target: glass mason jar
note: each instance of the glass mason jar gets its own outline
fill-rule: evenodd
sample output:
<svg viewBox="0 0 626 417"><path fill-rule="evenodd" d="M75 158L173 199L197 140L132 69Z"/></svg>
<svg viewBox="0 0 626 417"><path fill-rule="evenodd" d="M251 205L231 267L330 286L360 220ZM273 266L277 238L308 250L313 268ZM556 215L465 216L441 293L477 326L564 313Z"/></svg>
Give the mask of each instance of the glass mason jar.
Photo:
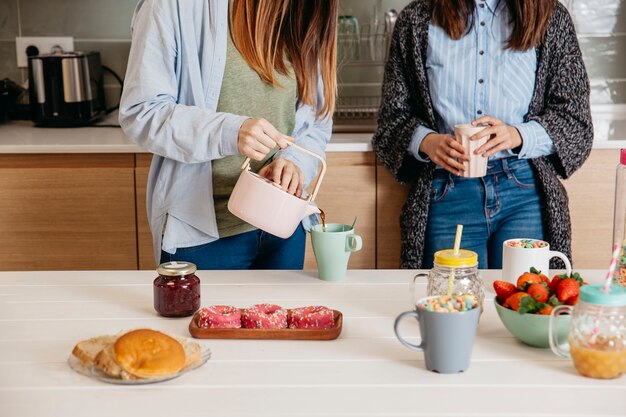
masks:
<svg viewBox="0 0 626 417"><path fill-rule="evenodd" d="M153 284L154 302L154 308L161 315L167 317L183 317L191 315L200 308L200 280L195 274L197 268L195 264L188 262L168 262L160 265L157 269L159 276L155 279Z"/></svg>
<svg viewBox="0 0 626 417"><path fill-rule="evenodd" d="M608 379L618 377L626 372L626 288L613 284L609 292L605 292L602 285L586 285L581 287L579 301L574 307L568 306L557 306L551 314L550 323L550 345L553 351L559 356L572 359L575 367L582 375L593 378ZM569 347L563 346L556 336L553 319L565 310L569 310L571 315L568 339Z"/></svg>
<svg viewBox="0 0 626 417"><path fill-rule="evenodd" d="M483 283L478 270L478 256L475 252L461 249L458 255L455 255L453 248L436 252L434 258L434 265L428 274L424 273L417 274L414 278L413 283L413 287L417 279L427 276L427 295L430 296L451 294L458 295L470 294L477 300L482 310L484 295Z"/></svg>

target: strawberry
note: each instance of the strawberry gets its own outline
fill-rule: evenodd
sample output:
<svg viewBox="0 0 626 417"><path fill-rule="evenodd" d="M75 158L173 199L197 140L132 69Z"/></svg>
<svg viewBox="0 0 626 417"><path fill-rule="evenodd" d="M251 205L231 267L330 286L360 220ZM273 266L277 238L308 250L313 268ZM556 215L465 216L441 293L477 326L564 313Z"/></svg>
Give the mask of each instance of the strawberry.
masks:
<svg viewBox="0 0 626 417"><path fill-rule="evenodd" d="M578 282L579 286L584 285L584 282L582 278L579 273L575 272L573 272L570 277ZM564 275L562 276L566 277L568 276Z"/></svg>
<svg viewBox="0 0 626 417"><path fill-rule="evenodd" d="M530 296L525 292L517 292L508 297L503 304L503 306L511 309L515 311L519 310L522 299L528 296L532 301L532 297L529 297Z"/></svg>
<svg viewBox="0 0 626 417"><path fill-rule="evenodd" d="M580 289L579 284L577 280L573 278L565 278L560 281L557 287L557 296L559 301L564 302L568 301L569 299L574 297L578 297Z"/></svg>
<svg viewBox="0 0 626 417"><path fill-rule="evenodd" d="M496 280L493 284L494 289L496 293L497 298L501 303L505 301L510 295L514 294L517 290L516 286L509 282Z"/></svg>
<svg viewBox="0 0 626 417"><path fill-rule="evenodd" d="M551 283L550 282L550 278L545 275L541 273L542 272L533 267L531 267L530 270L531 273L535 273L536 274L540 277L541 281L547 284Z"/></svg>
<svg viewBox="0 0 626 417"><path fill-rule="evenodd" d="M554 307L548 304L543 304L540 308L537 314L542 315L550 315Z"/></svg>
<svg viewBox="0 0 626 417"><path fill-rule="evenodd" d="M559 305L563 305L565 303L560 302L556 294L554 294L549 297L548 302L551 306L555 307Z"/></svg>
<svg viewBox="0 0 626 417"><path fill-rule="evenodd" d="M547 287L544 283L538 284L540 283L530 284L527 289L527 293L533 297L537 302L544 303L548 300L549 294Z"/></svg>
<svg viewBox="0 0 626 417"><path fill-rule="evenodd" d="M532 313L536 313L539 311L540 307L544 303L538 303L532 296L526 295L528 296L521 297L519 309L517 310L519 314Z"/></svg>
<svg viewBox="0 0 626 417"><path fill-rule="evenodd" d="M574 297L569 298L566 302L566 305L573 306L577 304L579 297L579 295L577 295Z"/></svg>
<svg viewBox="0 0 626 417"><path fill-rule="evenodd" d="M560 275L555 275L552 279L549 284L549 288L550 294L556 294L557 288L562 276Z"/></svg>
<svg viewBox="0 0 626 417"><path fill-rule="evenodd" d="M540 277L536 274L531 272L528 272L523 274L518 278L517 283L517 288L522 291L525 291L527 286L534 283L541 283L542 281Z"/></svg>

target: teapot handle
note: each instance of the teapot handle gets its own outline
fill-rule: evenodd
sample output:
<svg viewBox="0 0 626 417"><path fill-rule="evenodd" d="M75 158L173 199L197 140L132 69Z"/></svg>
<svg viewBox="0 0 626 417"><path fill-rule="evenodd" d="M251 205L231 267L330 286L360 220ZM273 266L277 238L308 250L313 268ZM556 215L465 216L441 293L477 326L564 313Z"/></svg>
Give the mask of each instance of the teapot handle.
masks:
<svg viewBox="0 0 626 417"><path fill-rule="evenodd" d="M292 146L299 150L308 154L314 157L320 161L322 165L322 168L316 182L312 193L307 199L307 201L314 201L317 194L323 178L326 172L326 162L324 158L313 152L301 146L290 140L287 141L289 146ZM250 158L246 158L244 162L241 167L242 170L249 169Z"/></svg>

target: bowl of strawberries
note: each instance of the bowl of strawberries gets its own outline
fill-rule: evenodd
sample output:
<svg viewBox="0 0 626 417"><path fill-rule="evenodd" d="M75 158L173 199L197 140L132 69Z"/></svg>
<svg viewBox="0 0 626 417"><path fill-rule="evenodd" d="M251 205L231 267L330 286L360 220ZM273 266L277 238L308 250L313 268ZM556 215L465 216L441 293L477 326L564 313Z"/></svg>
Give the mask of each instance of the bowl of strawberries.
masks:
<svg viewBox="0 0 626 417"><path fill-rule="evenodd" d="M507 281L494 281L493 285L496 295L494 302L498 314L505 327L518 339L524 343L532 346L545 348L549 346L549 323L550 315L554 307L558 305L574 305L578 302L578 298L581 286L586 284L578 273L557 275L551 279L532 267L529 272L522 274L515 284ZM558 340L566 340L569 328L569 315L561 315L556 318Z"/></svg>

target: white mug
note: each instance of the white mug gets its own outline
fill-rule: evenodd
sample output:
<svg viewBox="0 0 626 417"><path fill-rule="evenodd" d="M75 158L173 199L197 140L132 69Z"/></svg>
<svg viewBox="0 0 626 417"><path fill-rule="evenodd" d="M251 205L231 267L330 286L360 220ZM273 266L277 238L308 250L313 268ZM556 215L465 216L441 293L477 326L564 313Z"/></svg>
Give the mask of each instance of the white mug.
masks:
<svg viewBox="0 0 626 417"><path fill-rule="evenodd" d="M549 274L549 262L554 257L558 257L565 263L567 276L571 275L572 270L570 261L563 253L556 251L551 251L548 242L540 241L533 239L509 239L503 243L502 266L502 280L516 283L519 276L526 272L530 272L531 266L548 276ZM511 246L507 243L522 240L531 240L543 244L543 246L530 248Z"/></svg>

